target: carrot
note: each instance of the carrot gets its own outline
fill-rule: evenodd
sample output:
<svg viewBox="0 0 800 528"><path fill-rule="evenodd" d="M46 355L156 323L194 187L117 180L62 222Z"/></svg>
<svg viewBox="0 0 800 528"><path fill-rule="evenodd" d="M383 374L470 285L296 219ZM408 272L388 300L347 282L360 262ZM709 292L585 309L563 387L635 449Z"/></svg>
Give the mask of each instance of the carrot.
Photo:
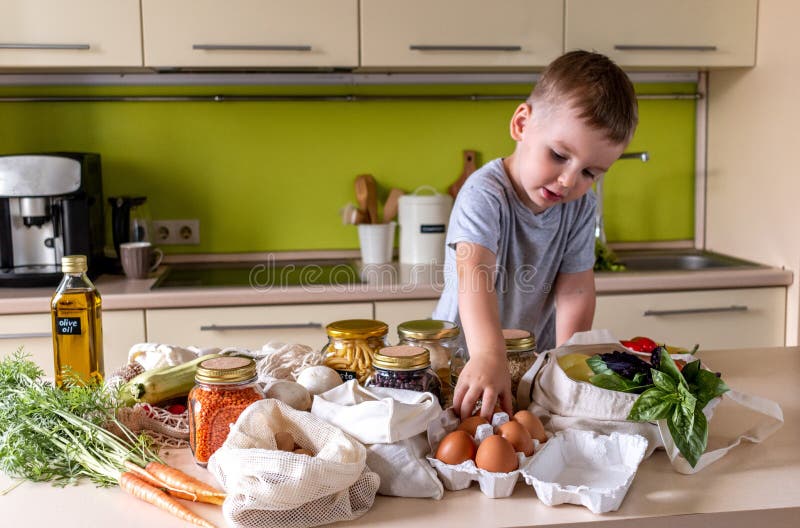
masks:
<svg viewBox="0 0 800 528"><path fill-rule="evenodd" d="M209 528L217 528L213 524L192 512L184 506L161 490L152 486L131 472L123 472L119 478L119 484L121 489L135 497L145 501L162 509L181 519L200 527Z"/></svg>
<svg viewBox="0 0 800 528"><path fill-rule="evenodd" d="M195 502L200 501L205 503L210 501L204 501L196 494L173 488L159 479L149 473L143 468L127 459L123 464L129 471L134 473L141 479L152 486L160 489L170 495L179 498ZM222 500L216 500L211 504L221 504Z"/></svg>
<svg viewBox="0 0 800 528"><path fill-rule="evenodd" d="M199 480L194 478L175 468L158 462L149 462L145 468L147 472L165 484L171 489L176 489L197 496L199 501L204 502L209 502L215 504L222 504L226 496L225 493Z"/></svg>

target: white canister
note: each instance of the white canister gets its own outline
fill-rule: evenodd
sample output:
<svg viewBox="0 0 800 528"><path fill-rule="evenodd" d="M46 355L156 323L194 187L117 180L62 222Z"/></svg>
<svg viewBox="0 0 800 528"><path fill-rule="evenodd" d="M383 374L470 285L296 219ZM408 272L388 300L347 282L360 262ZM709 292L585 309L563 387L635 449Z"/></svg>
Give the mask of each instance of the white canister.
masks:
<svg viewBox="0 0 800 528"><path fill-rule="evenodd" d="M451 195L439 193L433 188L429 186L423 186L416 189L413 193L405 195L399 198L398 207L398 221L400 229L400 264L444 264L446 231L453 202Z"/></svg>

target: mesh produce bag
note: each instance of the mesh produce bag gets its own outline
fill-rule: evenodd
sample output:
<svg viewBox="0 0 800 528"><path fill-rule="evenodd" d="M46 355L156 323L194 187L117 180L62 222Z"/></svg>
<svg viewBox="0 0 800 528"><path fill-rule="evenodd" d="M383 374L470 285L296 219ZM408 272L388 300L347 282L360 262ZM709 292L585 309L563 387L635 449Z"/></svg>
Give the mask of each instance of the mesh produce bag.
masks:
<svg viewBox="0 0 800 528"><path fill-rule="evenodd" d="M213 454L207 467L229 494L223 506L223 513L228 525L235 528L254 527L308 527L358 518L371 508L379 485L379 477L367 468L365 447L335 427L306 412L297 411L277 400L267 399L252 404L240 416L222 447ZM288 432L299 446L316 454L312 457L278 450L275 438L277 432Z"/></svg>

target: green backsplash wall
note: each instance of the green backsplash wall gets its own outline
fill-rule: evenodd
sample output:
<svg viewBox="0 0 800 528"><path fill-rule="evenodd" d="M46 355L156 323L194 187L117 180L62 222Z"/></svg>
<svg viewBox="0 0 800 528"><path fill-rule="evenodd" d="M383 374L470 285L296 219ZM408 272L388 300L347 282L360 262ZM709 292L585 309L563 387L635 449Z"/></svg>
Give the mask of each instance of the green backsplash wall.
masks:
<svg viewBox="0 0 800 528"><path fill-rule="evenodd" d="M0 104L0 153L66 150L101 153L105 195L146 194L153 219L199 218L201 245L168 247L166 251L211 253L286 250L358 248L356 228L341 224L339 209L354 198L352 182L356 174L372 173L378 181L382 199L391 186L410 191L421 185L431 185L443 192L462 171L462 149L478 150L482 162L510 153L514 145L508 134L508 122L516 102L396 101L354 102L48 102ZM694 223L694 100L640 100L640 125L629 150L649 150L651 162L621 161L605 176L606 229L609 241L638 241L692 239ZM0 95L121 95L196 94L467 93L527 93L529 86L494 86L268 87L2 87ZM694 92L695 84L639 84L639 93Z"/></svg>

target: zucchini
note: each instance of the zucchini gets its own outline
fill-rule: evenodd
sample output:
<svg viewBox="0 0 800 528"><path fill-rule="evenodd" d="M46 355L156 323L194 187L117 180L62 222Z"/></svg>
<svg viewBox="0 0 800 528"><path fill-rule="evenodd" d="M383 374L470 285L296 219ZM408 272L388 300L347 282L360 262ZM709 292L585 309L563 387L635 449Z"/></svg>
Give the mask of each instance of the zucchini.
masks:
<svg viewBox="0 0 800 528"><path fill-rule="evenodd" d="M147 403L156 405L175 398L187 396L195 383L194 378L199 364L203 361L220 356L220 354L208 354L175 366L156 369L139 374L120 387L118 395L119 402L124 406L132 406L136 403Z"/></svg>

